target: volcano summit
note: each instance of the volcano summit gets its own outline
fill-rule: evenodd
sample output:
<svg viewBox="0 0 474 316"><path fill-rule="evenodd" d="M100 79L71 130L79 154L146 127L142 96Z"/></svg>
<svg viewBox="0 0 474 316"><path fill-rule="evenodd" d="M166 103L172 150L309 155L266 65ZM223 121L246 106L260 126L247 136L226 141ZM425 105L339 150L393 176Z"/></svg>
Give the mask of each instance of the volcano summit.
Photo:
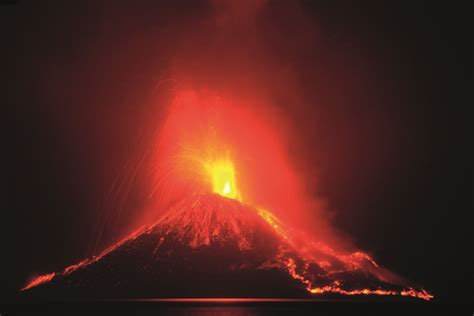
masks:
<svg viewBox="0 0 474 316"><path fill-rule="evenodd" d="M433 297L424 290L409 286L397 276L377 264L372 258L361 252L341 254L318 242L304 241L291 234L270 211L249 206L236 200L215 194L195 194L177 204L154 224L141 229L98 255L70 266L61 271L44 275L33 280L22 289L24 295L36 298L54 297L67 299L76 297L95 298L162 298L185 297L277 297L308 298L318 295L373 295L406 296L428 300Z"/></svg>

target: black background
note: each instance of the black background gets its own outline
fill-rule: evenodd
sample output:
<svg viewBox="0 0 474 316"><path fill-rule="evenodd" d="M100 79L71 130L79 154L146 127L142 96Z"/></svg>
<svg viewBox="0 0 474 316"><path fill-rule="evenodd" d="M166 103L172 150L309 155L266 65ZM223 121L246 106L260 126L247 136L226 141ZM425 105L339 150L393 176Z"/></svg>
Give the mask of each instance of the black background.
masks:
<svg viewBox="0 0 474 316"><path fill-rule="evenodd" d="M298 74L308 105L284 108L284 112L299 129L296 144L300 164L319 168L318 193L325 197L334 212L333 224L353 238L358 246L369 251L386 266L429 289L440 302L464 302L472 300L472 240L470 214L472 210L472 168L469 154L471 118L466 110L472 103L468 84L472 84L472 42L466 8L452 4L438 5L431 2L363 2L356 5L335 1L329 5L314 1L302 1L301 6L323 35L318 49L302 53L286 49L284 43L300 33L283 19L277 21L283 30L271 45L280 50L286 60L291 60ZM206 3L178 1L161 2L145 1L135 4L119 1L112 3L80 1L56 2L15 1L0 7L2 50L3 123L4 197L1 218L1 298L7 302L32 275L53 271L91 254L91 242L101 220L104 197L114 175L119 174L128 156L140 152L150 134L144 126L152 124L147 106L138 106L166 70L167 64L182 28L176 26L170 36L166 26L180 20L195 19L206 7ZM278 11L280 1L270 2L264 10L267 17ZM116 236L111 230L104 245Z"/></svg>

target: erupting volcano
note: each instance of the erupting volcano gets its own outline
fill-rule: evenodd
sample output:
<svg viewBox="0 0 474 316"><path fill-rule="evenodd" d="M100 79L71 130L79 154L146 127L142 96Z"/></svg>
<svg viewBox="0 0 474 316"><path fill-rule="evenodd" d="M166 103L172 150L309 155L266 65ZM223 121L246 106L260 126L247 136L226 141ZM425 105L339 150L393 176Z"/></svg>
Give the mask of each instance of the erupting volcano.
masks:
<svg viewBox="0 0 474 316"><path fill-rule="evenodd" d="M235 101L231 102L214 93L182 92L173 105L160 135L155 155L151 158L154 178L150 195L156 209L167 209L154 223L144 226L131 235L95 256L68 267L61 271L39 276L24 286L22 292L33 297L147 298L202 297L276 297L311 298L319 295L342 296L367 295L403 296L430 300L433 296L422 288L413 285L383 268L364 252L339 250L329 244L315 230L311 235L300 232L283 220L310 203L303 203L303 191L297 178L291 170L274 131L266 125L264 117Z"/></svg>
<svg viewBox="0 0 474 316"><path fill-rule="evenodd" d="M177 205L152 226L144 228L96 256L69 267L60 272L38 277L23 288L33 295L61 297L141 298L172 297L236 297L270 297L275 295L289 297L307 297L311 294L366 295L396 295L416 297L428 300L433 297L425 290L397 285L399 279L380 266L364 253L338 254L325 245L313 242L301 244L287 232L270 212L256 209L231 199L212 194L200 194L191 196Z"/></svg>

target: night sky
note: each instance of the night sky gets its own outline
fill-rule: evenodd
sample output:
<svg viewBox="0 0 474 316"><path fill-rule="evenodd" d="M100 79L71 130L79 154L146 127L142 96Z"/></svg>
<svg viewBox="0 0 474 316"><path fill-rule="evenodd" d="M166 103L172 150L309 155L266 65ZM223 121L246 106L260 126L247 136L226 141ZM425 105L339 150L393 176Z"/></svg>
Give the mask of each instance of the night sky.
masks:
<svg viewBox="0 0 474 316"><path fill-rule="evenodd" d="M291 148L297 168L317 177L314 193L326 199L333 224L358 246L373 255L381 264L430 290L440 302L457 302L472 300L472 234L470 216L472 209L472 161L467 153L470 146L470 117L465 111L472 103L472 48L466 9L453 4L435 5L430 1L405 4L370 1L357 5L336 1L323 5L316 1L268 1L255 19L257 29L273 60L290 67L298 86L301 103L286 102L283 94L275 104L293 129ZM170 60L179 52L184 34L206 17L210 4L203 1L139 1L133 4L126 1L20 1L0 6L4 139L4 202L1 220L1 298L8 301L32 275L55 271L94 253L94 249L104 247L133 227L133 212L144 205L139 180L129 193L119 225L105 224L99 244L94 244L99 227L114 218L118 197L110 195L110 188L117 176L130 173L130 165L146 150L173 87L167 82ZM300 13L312 27L307 33L305 23L295 23ZM161 83L158 96L151 97L157 84Z"/></svg>

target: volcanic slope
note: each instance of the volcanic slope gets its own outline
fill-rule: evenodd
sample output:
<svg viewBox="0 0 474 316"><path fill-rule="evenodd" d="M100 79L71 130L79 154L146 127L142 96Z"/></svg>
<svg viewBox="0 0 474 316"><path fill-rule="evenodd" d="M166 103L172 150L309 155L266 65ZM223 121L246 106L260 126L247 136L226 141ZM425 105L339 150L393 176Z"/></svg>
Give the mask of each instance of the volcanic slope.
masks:
<svg viewBox="0 0 474 316"><path fill-rule="evenodd" d="M70 266L61 271L40 276L28 283L22 290L25 296L35 298L128 298L219 297L271 297L308 298L320 295L335 297L373 295L414 297L428 300L433 297L425 290L409 286L398 277L380 266L364 252L341 254L321 243L302 239L290 234L275 216L267 210L252 207L235 200L212 194L195 194L179 203L151 226L143 228L97 255Z"/></svg>

